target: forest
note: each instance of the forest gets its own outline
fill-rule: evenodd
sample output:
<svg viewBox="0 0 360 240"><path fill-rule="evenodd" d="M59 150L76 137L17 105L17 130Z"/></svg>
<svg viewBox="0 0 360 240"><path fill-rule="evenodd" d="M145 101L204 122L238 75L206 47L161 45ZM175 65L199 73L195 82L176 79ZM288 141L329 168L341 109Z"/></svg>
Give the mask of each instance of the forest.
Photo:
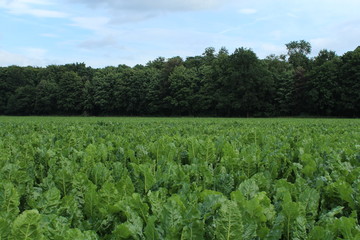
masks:
<svg viewBox="0 0 360 240"><path fill-rule="evenodd" d="M93 68L81 63L61 65L50 65L46 67L22 67L16 66L0 67L0 115L67 115L102 116L204 116L227 117L268 117L289 116L360 117L360 46L340 56L333 51L325 49L310 58L312 48L310 43L304 40L286 43L287 54L278 56L273 54L261 60L252 49L238 47L232 54L224 47L218 50L212 47L206 48L202 55L184 58L178 57L166 58L160 57L143 65L131 67L125 65L111 66L103 68Z"/></svg>

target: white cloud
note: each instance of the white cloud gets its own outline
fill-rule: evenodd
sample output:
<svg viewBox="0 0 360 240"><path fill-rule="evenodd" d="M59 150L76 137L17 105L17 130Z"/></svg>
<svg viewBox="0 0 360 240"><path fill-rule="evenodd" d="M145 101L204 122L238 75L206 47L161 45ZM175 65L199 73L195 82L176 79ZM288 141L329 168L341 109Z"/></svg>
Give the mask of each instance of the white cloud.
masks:
<svg viewBox="0 0 360 240"><path fill-rule="evenodd" d="M285 46L281 45L277 45L269 43L264 43L260 46L262 54L261 55L265 54L268 55L273 54L278 55L283 54L287 51L286 50ZM262 57L266 57L264 56L259 56Z"/></svg>
<svg viewBox="0 0 360 240"><path fill-rule="evenodd" d="M88 10L92 12L106 16L110 18L109 24L115 25L129 23L142 22L155 17L162 16L169 13L178 12L200 11L202 10L217 9L220 7L233 0L209 0L205 1L199 0L130 0L101 0L103 1L95 0L66 0L69 2L88 6Z"/></svg>
<svg viewBox="0 0 360 240"><path fill-rule="evenodd" d="M299 17L295 14L290 12L286 14L288 17L294 18L298 18Z"/></svg>
<svg viewBox="0 0 360 240"><path fill-rule="evenodd" d="M151 0L153 1L147 0L105 0L101 1L95 0L75 0L75 2L86 4L93 7L105 7L109 9L118 10L152 11L190 11L208 9L215 8L228 1L214 0L209 0L205 1L201 0Z"/></svg>
<svg viewBox="0 0 360 240"><path fill-rule="evenodd" d="M67 16L67 14L66 13L55 10L44 9L41 7L45 6L48 7L53 4L52 2L44 0L0 0L0 8L2 8L6 9L9 13L17 15L31 15L36 17L55 18L63 18Z"/></svg>
<svg viewBox="0 0 360 240"><path fill-rule="evenodd" d="M36 48L28 47L29 48L24 48L23 50L26 56L30 57L28 58L40 59L44 59L46 56L47 50L45 49L40 48Z"/></svg>
<svg viewBox="0 0 360 240"><path fill-rule="evenodd" d="M271 38L275 40L279 40L283 38L284 34L281 30L273 30L275 31L271 31L270 34Z"/></svg>
<svg viewBox="0 0 360 240"><path fill-rule="evenodd" d="M28 48L30 49L25 49L25 54L20 54L14 53L0 49L0 66L8 66L12 65L25 66L45 66L53 63L52 61L43 58L45 53L41 50L37 49L32 49ZM30 56L28 55L32 56L34 57L28 57Z"/></svg>
<svg viewBox="0 0 360 240"><path fill-rule="evenodd" d="M243 8L245 9L241 9L240 8L239 13L243 14L247 14L248 15L257 13L257 10L252 8Z"/></svg>
<svg viewBox="0 0 360 240"><path fill-rule="evenodd" d="M107 26L110 20L110 18L106 17L76 17L72 18L73 23L71 24L70 25L93 31L98 32L103 32L106 28L107 30Z"/></svg>
<svg viewBox="0 0 360 240"><path fill-rule="evenodd" d="M93 49L100 48L104 48L109 47L121 49L122 47L119 46L117 38L113 36L106 36L106 37L99 39L91 39L84 41L78 45L80 48L92 50Z"/></svg>
<svg viewBox="0 0 360 240"><path fill-rule="evenodd" d="M58 36L58 35L51 33L42 33L44 34L40 34L40 36L50 38L57 38Z"/></svg>

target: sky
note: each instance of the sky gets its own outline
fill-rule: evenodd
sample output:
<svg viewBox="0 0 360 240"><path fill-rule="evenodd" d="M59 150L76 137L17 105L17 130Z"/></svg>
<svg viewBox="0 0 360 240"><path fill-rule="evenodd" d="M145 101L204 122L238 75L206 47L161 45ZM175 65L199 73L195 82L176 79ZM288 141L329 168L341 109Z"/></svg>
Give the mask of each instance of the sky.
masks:
<svg viewBox="0 0 360 240"><path fill-rule="evenodd" d="M231 54L236 48L243 47L252 49L261 59L271 54L286 54L285 44L291 41L306 40L312 44L312 56L316 56L321 49L333 50L339 55L353 50L360 45L360 0L354 0L155 0L0 0L0 66L18 65L23 66L45 66L53 64L82 63L95 68L125 64L131 66L138 64L144 64L161 56L167 58L178 56L183 57L201 55L208 46L217 49L225 46Z"/></svg>

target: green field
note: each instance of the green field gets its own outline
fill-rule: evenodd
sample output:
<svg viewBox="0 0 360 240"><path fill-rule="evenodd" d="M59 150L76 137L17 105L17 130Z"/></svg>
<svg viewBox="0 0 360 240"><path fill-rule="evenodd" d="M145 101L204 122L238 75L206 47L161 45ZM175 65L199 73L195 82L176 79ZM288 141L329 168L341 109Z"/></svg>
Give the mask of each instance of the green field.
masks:
<svg viewBox="0 0 360 240"><path fill-rule="evenodd" d="M67 117L0 117L0 239L57 239L220 239L360 239L360 119L227 119L205 118L93 118Z"/></svg>

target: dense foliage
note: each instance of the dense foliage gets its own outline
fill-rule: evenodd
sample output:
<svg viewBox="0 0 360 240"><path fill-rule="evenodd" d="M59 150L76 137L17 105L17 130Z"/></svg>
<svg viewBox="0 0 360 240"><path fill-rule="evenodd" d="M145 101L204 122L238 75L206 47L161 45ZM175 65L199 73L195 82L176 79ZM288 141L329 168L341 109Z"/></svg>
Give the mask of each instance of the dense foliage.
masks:
<svg viewBox="0 0 360 240"><path fill-rule="evenodd" d="M359 215L360 211L360 120L264 119L176 119L56 118L9 118L1 117L0 125L0 239L28 240L51 239L76 239L80 240L103 239L215 239L219 240L246 239L360 239Z"/></svg>
<svg viewBox="0 0 360 240"><path fill-rule="evenodd" d="M189 57L184 60L179 57L165 59L160 57L143 66L139 65L132 68L124 65L95 69L80 63L57 66L51 65L45 68L9 66L0 68L0 115L128 115L183 116L294 116L302 115L354 117L360 117L360 47L341 56L337 56L334 51L322 50L315 58L308 58L312 48L309 43L304 41L294 41L286 44L288 51L287 55L278 56L272 55L264 59L259 59L251 49L238 48L231 54L223 47L217 53L214 48L207 48L201 56Z"/></svg>

